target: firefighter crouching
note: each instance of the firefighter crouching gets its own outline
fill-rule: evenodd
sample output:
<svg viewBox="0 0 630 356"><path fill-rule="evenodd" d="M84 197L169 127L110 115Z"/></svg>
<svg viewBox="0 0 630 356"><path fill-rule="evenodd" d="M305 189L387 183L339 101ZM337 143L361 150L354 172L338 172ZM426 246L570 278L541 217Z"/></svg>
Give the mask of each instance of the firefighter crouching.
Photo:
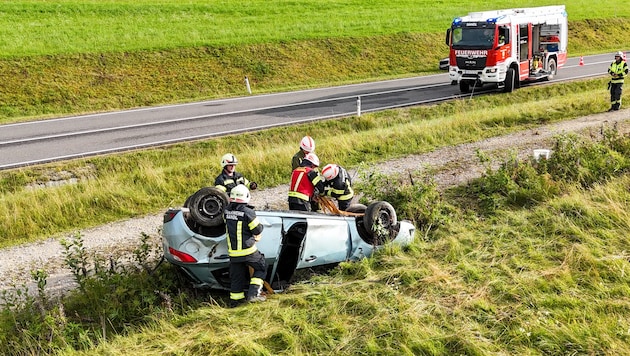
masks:
<svg viewBox="0 0 630 356"><path fill-rule="evenodd" d="M338 203L338 208L343 211L347 210L351 203L351 201L354 196L354 192L351 185L351 179L347 171L342 167L336 164L327 164L322 171L322 175L325 180L325 195L330 196L336 199Z"/></svg>
<svg viewBox="0 0 630 356"><path fill-rule="evenodd" d="M300 164L298 168L294 169L292 173L288 196L289 210L312 211L311 204L313 197L324 193L324 180L320 173L315 168L319 166L319 158L312 152L307 154Z"/></svg>
<svg viewBox="0 0 630 356"><path fill-rule="evenodd" d="M265 296L261 292L267 272L267 268L264 256L256 247L256 242L260 240L263 226L259 221L253 208L248 205L251 198L250 193L246 186L241 184L233 188L230 193L230 202L224 212L226 227L228 250L230 260L229 271L231 281L230 294L230 307L235 307L244 302L258 302L265 301ZM250 278L249 267L253 268L253 273Z"/></svg>
<svg viewBox="0 0 630 356"><path fill-rule="evenodd" d="M624 78L628 73L628 68L627 64L623 59L623 53L620 51L615 54L615 60L611 64L607 72L611 75L611 79L609 83L609 87L611 99L611 108L607 111L616 111L620 109L621 101L622 89L624 82Z"/></svg>

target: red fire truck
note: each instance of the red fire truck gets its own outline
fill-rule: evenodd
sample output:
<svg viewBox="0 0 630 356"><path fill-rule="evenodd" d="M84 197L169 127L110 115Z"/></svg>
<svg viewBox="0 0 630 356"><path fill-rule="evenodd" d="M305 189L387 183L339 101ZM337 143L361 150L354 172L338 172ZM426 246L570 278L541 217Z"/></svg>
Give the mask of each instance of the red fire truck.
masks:
<svg viewBox="0 0 630 356"><path fill-rule="evenodd" d="M466 16L455 18L446 33L446 44L450 47L449 60L449 78L453 84L459 84L461 93L467 93L484 85L494 85L506 92L511 92L523 82L553 79L558 69L567 62L567 39L568 35L567 16L564 5L529 8L511 9L477 12L471 12Z"/></svg>

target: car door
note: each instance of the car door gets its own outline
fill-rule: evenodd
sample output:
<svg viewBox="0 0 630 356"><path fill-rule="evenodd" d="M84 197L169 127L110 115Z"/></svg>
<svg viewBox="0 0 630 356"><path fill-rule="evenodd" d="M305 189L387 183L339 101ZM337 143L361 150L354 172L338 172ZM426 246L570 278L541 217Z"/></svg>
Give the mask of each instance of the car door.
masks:
<svg viewBox="0 0 630 356"><path fill-rule="evenodd" d="M342 262L348 258L351 247L351 242L348 225L345 220L332 217L324 217L322 218L307 218L307 230L305 238L302 244L302 248L298 262L297 269L306 268L323 265Z"/></svg>

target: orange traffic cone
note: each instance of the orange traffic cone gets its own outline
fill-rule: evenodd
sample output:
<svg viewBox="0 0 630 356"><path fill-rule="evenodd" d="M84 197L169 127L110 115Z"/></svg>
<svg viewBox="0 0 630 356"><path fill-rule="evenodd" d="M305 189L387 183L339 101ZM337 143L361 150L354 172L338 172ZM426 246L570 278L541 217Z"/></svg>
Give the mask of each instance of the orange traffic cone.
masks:
<svg viewBox="0 0 630 356"><path fill-rule="evenodd" d="M579 62L579 66L584 66L583 56L580 56Z"/></svg>

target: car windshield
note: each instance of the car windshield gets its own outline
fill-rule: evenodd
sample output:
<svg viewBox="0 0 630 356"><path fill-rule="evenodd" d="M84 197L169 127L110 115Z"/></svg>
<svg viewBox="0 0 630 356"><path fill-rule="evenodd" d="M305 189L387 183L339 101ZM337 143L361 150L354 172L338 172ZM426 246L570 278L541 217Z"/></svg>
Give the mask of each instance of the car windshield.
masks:
<svg viewBox="0 0 630 356"><path fill-rule="evenodd" d="M453 49L488 49L492 48L494 41L494 29L490 28L469 28L455 27L452 32L452 45Z"/></svg>

